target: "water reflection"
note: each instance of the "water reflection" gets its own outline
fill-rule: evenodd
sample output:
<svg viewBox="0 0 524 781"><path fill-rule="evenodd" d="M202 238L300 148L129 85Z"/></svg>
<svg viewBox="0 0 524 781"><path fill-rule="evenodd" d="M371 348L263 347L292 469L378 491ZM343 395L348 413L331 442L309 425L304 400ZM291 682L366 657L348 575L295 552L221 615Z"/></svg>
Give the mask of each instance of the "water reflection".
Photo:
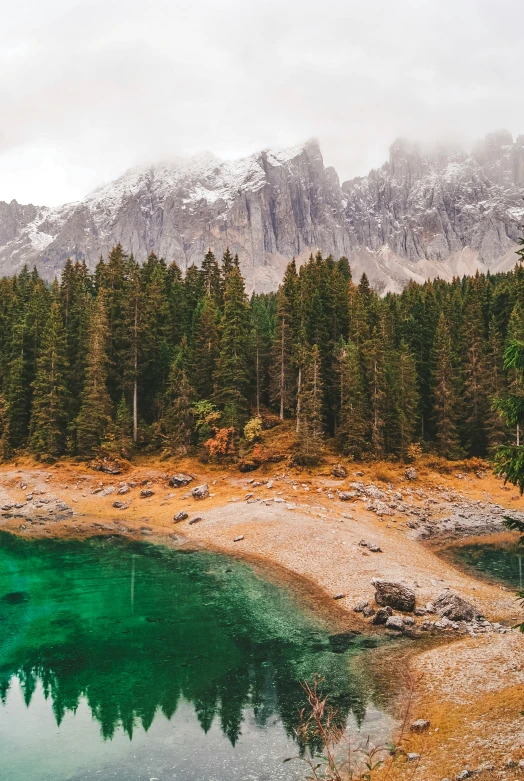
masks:
<svg viewBox="0 0 524 781"><path fill-rule="evenodd" d="M29 711L37 691L51 703L55 724L61 726L67 714L77 714L86 706L98 724L104 741L112 740L120 729L131 739L138 727L147 732L156 718L170 719L189 702L204 734L217 724L231 746L237 745L247 713L255 728L269 729L277 718L279 729L291 740L304 696L299 682L321 671L332 703L340 709L341 718L362 722L372 693L372 683L361 675L352 675L349 668L351 658L365 650L365 640L347 635L332 638L317 620L302 611L286 591L255 576L249 567L210 553L183 554L159 547L117 540L81 542L27 541L2 533L0 539L0 696L5 706L11 685L18 688ZM24 729L24 724L0 724L0 744L10 731Z"/></svg>

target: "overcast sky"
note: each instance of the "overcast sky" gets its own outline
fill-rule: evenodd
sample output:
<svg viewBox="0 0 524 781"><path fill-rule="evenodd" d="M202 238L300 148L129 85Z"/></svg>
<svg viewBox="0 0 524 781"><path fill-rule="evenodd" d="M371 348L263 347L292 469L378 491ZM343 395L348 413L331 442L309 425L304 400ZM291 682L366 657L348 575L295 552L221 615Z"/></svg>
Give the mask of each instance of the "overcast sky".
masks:
<svg viewBox="0 0 524 781"><path fill-rule="evenodd" d="M238 157L263 148L293 144L313 136L319 137L326 164L334 164L342 179L364 173L386 160L389 144L399 135L426 142L439 138L455 138L466 144L492 129L507 127L516 135L524 132L523 0L210 0L18 0L3 6L0 30L0 199L53 205L82 197L94 186L111 179L133 165L210 150L219 156Z"/></svg>

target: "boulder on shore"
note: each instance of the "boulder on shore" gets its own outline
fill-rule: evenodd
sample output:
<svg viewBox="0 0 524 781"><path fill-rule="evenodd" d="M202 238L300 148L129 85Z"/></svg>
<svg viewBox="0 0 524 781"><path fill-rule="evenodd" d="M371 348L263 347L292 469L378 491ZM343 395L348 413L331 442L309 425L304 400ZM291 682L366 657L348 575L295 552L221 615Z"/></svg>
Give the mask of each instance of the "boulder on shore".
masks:
<svg viewBox="0 0 524 781"><path fill-rule="evenodd" d="M342 479L346 477L347 477L347 471L345 467L341 464L339 463L335 465L334 465L331 471L332 476L336 478L340 478Z"/></svg>
<svg viewBox="0 0 524 781"><path fill-rule="evenodd" d="M386 607L382 607L378 609L372 620L372 624L377 625L382 625L386 624L390 616L392 616L392 611L391 607L387 606Z"/></svg>
<svg viewBox="0 0 524 781"><path fill-rule="evenodd" d="M193 481L193 477L189 475L182 473L178 473L173 475L169 478L169 487L180 487L188 485L189 483Z"/></svg>
<svg viewBox="0 0 524 781"><path fill-rule="evenodd" d="M203 484L192 489L192 497L199 500L204 499L209 497L209 488L207 484Z"/></svg>
<svg viewBox="0 0 524 781"><path fill-rule="evenodd" d="M387 606L405 612L413 612L415 605L415 592L410 588L401 583L375 579L372 582L376 590L375 597L376 603L381 606Z"/></svg>
<svg viewBox="0 0 524 781"><path fill-rule="evenodd" d="M477 617L478 613L474 606L462 597L455 593L450 591L445 591L439 595L434 604L436 611L441 617L445 617L452 621L472 621Z"/></svg>

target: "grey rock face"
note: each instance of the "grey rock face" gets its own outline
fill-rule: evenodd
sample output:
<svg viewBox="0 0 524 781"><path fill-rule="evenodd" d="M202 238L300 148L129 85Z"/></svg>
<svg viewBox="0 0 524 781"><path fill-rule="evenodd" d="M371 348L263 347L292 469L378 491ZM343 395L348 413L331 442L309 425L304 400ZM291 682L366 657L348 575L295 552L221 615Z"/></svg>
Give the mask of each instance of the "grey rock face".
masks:
<svg viewBox="0 0 524 781"><path fill-rule="evenodd" d="M294 255L300 262L316 251L350 258L356 278L364 271L379 291L399 290L411 279L444 278L481 269L504 270L515 265L514 251L524 213L524 135L514 141L508 131L498 131L477 144L470 155L459 150L441 149L428 154L404 140L395 140L387 163L367 175L341 184L334 169L325 167L318 143L313 140L290 149L261 152L239 161L221 161L207 153L188 160L135 169L90 194L83 201L53 208L0 202L0 274L12 274L33 263L48 280L60 272L67 258L85 260L90 268L118 242L142 263L152 250L185 271L192 263L199 265L208 246L219 256L227 246L238 255L249 290L275 290L289 261Z"/></svg>
<svg viewBox="0 0 524 781"><path fill-rule="evenodd" d="M386 606L406 612L412 612L415 607L415 592L410 588L400 583L376 579L372 582L376 590L375 597L376 603L381 606Z"/></svg>

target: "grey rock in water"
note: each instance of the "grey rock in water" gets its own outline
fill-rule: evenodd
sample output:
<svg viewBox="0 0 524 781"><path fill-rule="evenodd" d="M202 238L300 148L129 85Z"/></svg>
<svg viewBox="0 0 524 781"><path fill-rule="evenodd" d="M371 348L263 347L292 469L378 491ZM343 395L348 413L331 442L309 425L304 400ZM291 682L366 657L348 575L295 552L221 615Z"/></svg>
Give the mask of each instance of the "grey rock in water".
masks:
<svg viewBox="0 0 524 781"><path fill-rule="evenodd" d="M391 608L400 610L404 612L412 612L415 607L415 592L410 588L401 583L375 579L372 582L376 590L375 600L379 606L390 606Z"/></svg>
<svg viewBox="0 0 524 781"><path fill-rule="evenodd" d="M209 497L209 488L207 484L203 484L192 489L191 493L194 498L199 500L204 499Z"/></svg>
<svg viewBox="0 0 524 781"><path fill-rule="evenodd" d="M398 138L390 147L389 159L382 167L341 184L334 168L325 166L318 143L315 139L291 148L259 152L241 160L223 161L206 152L191 159L136 168L86 196L82 201L51 208L0 202L0 274L12 274L33 263L48 281L62 270L66 257L85 261L92 270L101 254L105 256L118 241L142 263L153 247L159 256L176 261L183 272L192 264L199 265L208 246L219 256L228 246L238 256L249 290L264 292L277 288L287 263L294 255L299 263L319 248L324 255L348 256L356 279L365 270L372 285L381 292L399 291L410 281L438 277L446 279L480 270L494 273L512 268L524 213L524 135L514 140L508 131L496 131L468 151L442 146L424 154L416 144Z"/></svg>

